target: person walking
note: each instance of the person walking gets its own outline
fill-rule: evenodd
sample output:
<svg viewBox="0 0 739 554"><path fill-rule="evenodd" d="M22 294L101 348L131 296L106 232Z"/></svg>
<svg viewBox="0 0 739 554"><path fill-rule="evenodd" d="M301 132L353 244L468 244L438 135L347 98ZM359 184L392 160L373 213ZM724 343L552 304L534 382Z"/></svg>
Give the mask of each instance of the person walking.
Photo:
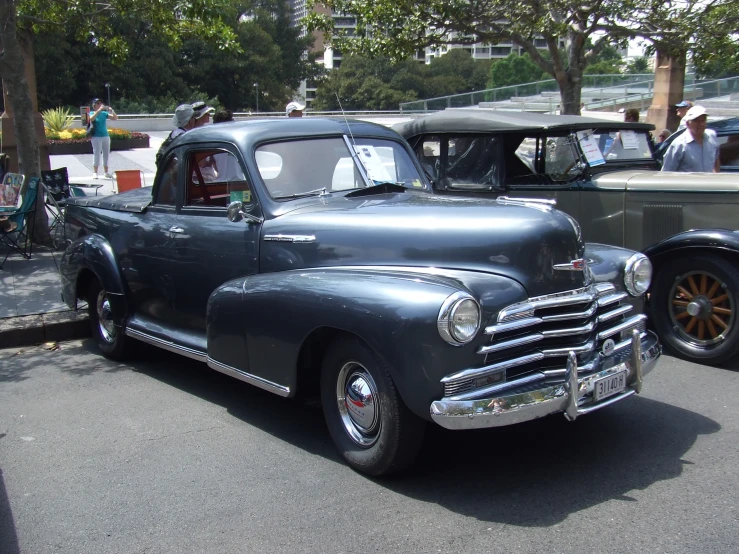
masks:
<svg viewBox="0 0 739 554"><path fill-rule="evenodd" d="M104 178L112 179L112 175L109 171L110 136L107 127L107 123L108 119L117 120L118 116L112 108L105 106L99 98L95 98L92 103L93 112L90 116L90 124L92 127L91 141L94 155L93 164L93 179L99 179L98 172L102 153L102 158L104 173Z"/></svg>
<svg viewBox="0 0 739 554"><path fill-rule="evenodd" d="M680 119L678 130L686 128L686 122L685 117L687 113L694 105L691 101L684 100L679 103L675 105L677 115Z"/></svg>
<svg viewBox="0 0 739 554"><path fill-rule="evenodd" d="M662 171L701 172L720 172L720 166L718 154L719 150L715 134L706 131L707 115L704 107L697 105L689 109L684 118L688 129L671 143L664 156Z"/></svg>

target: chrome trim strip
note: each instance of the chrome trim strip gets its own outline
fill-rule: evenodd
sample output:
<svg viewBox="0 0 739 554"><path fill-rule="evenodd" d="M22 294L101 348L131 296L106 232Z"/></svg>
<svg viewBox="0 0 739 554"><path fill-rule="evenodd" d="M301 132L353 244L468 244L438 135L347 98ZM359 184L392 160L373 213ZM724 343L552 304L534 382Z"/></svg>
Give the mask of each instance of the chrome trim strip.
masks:
<svg viewBox="0 0 739 554"><path fill-rule="evenodd" d="M602 323L608 321L626 313L627 313L633 309L633 306L629 304L625 304L612 311L601 314L597 319L597 323Z"/></svg>
<svg viewBox="0 0 739 554"><path fill-rule="evenodd" d="M646 321L647 317L645 314L639 314L628 319L616 326L599 333L598 336L598 341L603 340L608 338L614 335L630 328L634 327L643 321Z"/></svg>
<svg viewBox="0 0 739 554"><path fill-rule="evenodd" d="M542 353L545 357L552 357L567 356L571 350L573 352L576 354L581 354L591 352L595 349L595 341L590 341L581 346L575 347L566 347L555 349L543 350Z"/></svg>
<svg viewBox="0 0 739 554"><path fill-rule="evenodd" d="M290 392L289 388L272 382L262 378L224 364L207 356L207 364L210 368L250 384L283 397L289 396Z"/></svg>
<svg viewBox="0 0 739 554"><path fill-rule="evenodd" d="M562 271L584 271L586 266L585 261L581 258L565 263L559 264L553 264L553 270Z"/></svg>
<svg viewBox="0 0 739 554"><path fill-rule="evenodd" d="M505 308L499 312L498 321L500 323L510 319L517 319L524 315L528 315L533 317L535 310L539 309L557 307L562 307L576 304L589 303L593 301L597 298L597 293L594 288L588 288L586 289L577 289L564 294L561 293L528 299L529 300Z"/></svg>
<svg viewBox="0 0 739 554"><path fill-rule="evenodd" d="M544 338L544 333L536 333L536 334L520 337L506 341L503 341L486 346L482 346L477 350L477 354L483 354L483 355L515 347L540 341Z"/></svg>
<svg viewBox="0 0 739 554"><path fill-rule="evenodd" d="M599 283L594 286L599 297L607 295L616 290L616 286L611 283Z"/></svg>
<svg viewBox="0 0 739 554"><path fill-rule="evenodd" d="M313 243L317 238L313 235L286 235L279 234L275 235L265 235L263 239L265 241L287 242L296 243Z"/></svg>
<svg viewBox="0 0 739 554"><path fill-rule="evenodd" d="M590 308L582 312L573 312L565 314L557 314L553 315L541 316L541 320L547 322L562 321L560 320L580 319L587 318L591 316L596 312L598 307L597 303L593 303Z"/></svg>
<svg viewBox="0 0 739 554"><path fill-rule="evenodd" d="M597 303L599 307L603 307L620 301L628 297L628 294L624 292L620 292L615 294L610 295L599 298Z"/></svg>
<svg viewBox="0 0 739 554"><path fill-rule="evenodd" d="M567 413L569 417L578 417L615 403L636 393L639 365L643 377L653 369L661 355L661 348L655 335L649 332L644 340L639 340L639 345L631 350L642 350L638 358L642 363L636 363L631 353L616 358L614 366L601 371L597 371L581 378L575 378L573 356L569 355L570 368L566 384L561 382L524 392L512 392L507 395L487 396L473 400L454 401L450 397L433 402L430 407L430 414L433 421L447 429L470 429L496 427L520 423L555 413ZM593 405L592 397L593 383L599 379L624 370L628 370L626 391ZM529 377L530 383L524 383L524 379L517 380L520 385L529 384L541 378L535 374Z"/></svg>
<svg viewBox="0 0 739 554"><path fill-rule="evenodd" d="M205 353L189 348L174 344L173 342L158 338L134 329L129 328L127 327L125 331L126 335L141 341L174 353L179 354L198 361L205 362L207 357Z"/></svg>
<svg viewBox="0 0 739 554"><path fill-rule="evenodd" d="M596 322L593 321L582 326L570 328L540 331L545 338L553 338L564 337L583 334L592 332L596 326Z"/></svg>
<svg viewBox="0 0 739 554"><path fill-rule="evenodd" d="M577 418L578 410L579 390L577 361L576 354L571 350L568 355L566 370L565 385L565 389L567 396L566 406L564 411L565 417L568 421L573 421Z"/></svg>
<svg viewBox="0 0 739 554"><path fill-rule="evenodd" d="M485 328L484 334L489 335L493 335L497 333L515 330L532 325L536 325L543 322L543 318L534 317L532 318L528 318L511 321L507 323L496 324Z"/></svg>
<svg viewBox="0 0 739 554"><path fill-rule="evenodd" d="M526 376L511 382L495 384L485 388L446 397L447 400L457 401L458 400L469 400L490 394L494 394L506 390L538 382L547 378L542 372L538 372Z"/></svg>
<svg viewBox="0 0 739 554"><path fill-rule="evenodd" d="M470 378L479 378L487 375L487 374L532 362L544 359L544 355L540 352L536 352L525 356L497 363L481 368L475 368L463 370L453 374L444 377L439 381L445 385L452 382Z"/></svg>

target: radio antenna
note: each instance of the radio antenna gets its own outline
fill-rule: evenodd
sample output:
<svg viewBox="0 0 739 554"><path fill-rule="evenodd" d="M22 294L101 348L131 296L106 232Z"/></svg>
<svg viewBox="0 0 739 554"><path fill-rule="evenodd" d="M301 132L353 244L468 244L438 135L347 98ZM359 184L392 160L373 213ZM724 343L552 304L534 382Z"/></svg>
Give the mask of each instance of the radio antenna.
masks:
<svg viewBox="0 0 739 554"><path fill-rule="evenodd" d="M349 123L342 106L339 97L337 93L335 91L335 95L346 124L352 141L352 143L356 148L356 143L353 136Z"/></svg>

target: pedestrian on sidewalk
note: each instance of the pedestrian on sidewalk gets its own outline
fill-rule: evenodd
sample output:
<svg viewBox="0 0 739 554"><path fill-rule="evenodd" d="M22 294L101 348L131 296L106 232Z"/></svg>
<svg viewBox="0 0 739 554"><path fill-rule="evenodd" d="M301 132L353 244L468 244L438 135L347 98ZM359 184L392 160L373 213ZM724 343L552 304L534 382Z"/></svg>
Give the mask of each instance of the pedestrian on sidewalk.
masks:
<svg viewBox="0 0 739 554"><path fill-rule="evenodd" d="M90 124L92 127L91 141L94 155L93 165L94 173L93 178L98 179L98 170L100 163L101 153L103 162L104 178L112 179L112 175L109 171L108 161L110 150L110 138L107 126L107 119L116 120L119 118L112 108L105 106L99 98L95 98L92 103L93 112L90 116Z"/></svg>

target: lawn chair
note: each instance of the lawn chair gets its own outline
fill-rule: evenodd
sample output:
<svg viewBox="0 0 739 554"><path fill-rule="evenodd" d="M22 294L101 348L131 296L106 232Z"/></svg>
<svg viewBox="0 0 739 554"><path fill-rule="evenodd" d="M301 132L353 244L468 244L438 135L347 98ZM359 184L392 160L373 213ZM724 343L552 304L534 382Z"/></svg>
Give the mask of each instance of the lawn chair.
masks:
<svg viewBox="0 0 739 554"><path fill-rule="evenodd" d="M40 180L37 176L29 179L19 210L12 213L8 214L7 218L11 228L7 230L0 228L0 243L9 248L0 267L1 270L5 262L11 253L16 252L20 254L27 259L31 259L33 242L32 244L31 237L33 231L34 219L36 208L36 202Z"/></svg>
<svg viewBox="0 0 739 554"><path fill-rule="evenodd" d="M115 172L116 190L117 194L145 186L145 180L143 171L139 170L120 170Z"/></svg>
<svg viewBox="0 0 739 554"><path fill-rule="evenodd" d="M45 203L47 211L50 216L49 229L52 242L55 248L66 247L65 226L65 213L67 200L71 194L67 168L63 167L58 169L47 171L41 171L42 183L45 194Z"/></svg>

